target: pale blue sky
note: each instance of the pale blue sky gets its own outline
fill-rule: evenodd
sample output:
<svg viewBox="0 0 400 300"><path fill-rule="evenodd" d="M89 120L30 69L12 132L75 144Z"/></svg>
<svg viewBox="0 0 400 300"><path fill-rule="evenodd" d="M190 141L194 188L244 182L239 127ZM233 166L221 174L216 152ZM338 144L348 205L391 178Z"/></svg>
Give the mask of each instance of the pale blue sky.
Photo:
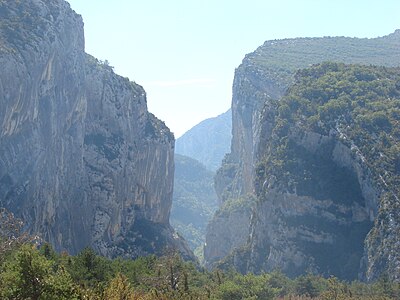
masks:
<svg viewBox="0 0 400 300"><path fill-rule="evenodd" d="M232 82L235 68L240 64L245 54L253 51L266 40L297 37L335 36L372 37L386 35L400 28L400 0L216 0L112 0L68 0L75 11L83 16L85 24L86 51L99 59L108 60L118 74L128 77L144 87L147 93L149 110L166 123L177 137L205 118L212 117L224 112L230 107Z"/></svg>

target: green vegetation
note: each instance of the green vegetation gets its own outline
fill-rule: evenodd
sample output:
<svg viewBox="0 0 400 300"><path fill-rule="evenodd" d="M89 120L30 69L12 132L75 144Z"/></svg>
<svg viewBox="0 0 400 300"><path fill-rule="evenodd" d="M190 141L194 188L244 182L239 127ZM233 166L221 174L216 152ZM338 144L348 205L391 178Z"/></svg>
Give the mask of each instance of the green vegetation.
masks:
<svg viewBox="0 0 400 300"><path fill-rule="evenodd" d="M324 63L298 72L296 76L296 82L289 90L286 96L275 104L277 113L275 126L273 130L272 141L275 151L271 151L268 157L258 169L260 175L266 174L273 175L281 181L299 187L300 191L318 197L322 190L325 195L343 199L337 201L344 201L348 199L362 201L360 191L347 188L349 186L357 187L355 178L350 171L334 165L327 154L331 145L327 145L328 149L323 149L318 153L308 153L295 140L294 136L309 131L316 132L326 136L336 134L341 141L363 157L367 166L372 170L376 177L376 181L383 185L387 184L392 188L394 193L399 194L399 145L400 130L398 125L400 120L400 70L381 67L369 67L357 65L348 65L332 63ZM328 182L335 183L335 186L327 186ZM342 182L344 177L347 182ZM319 181L320 185L314 184Z"/></svg>
<svg viewBox="0 0 400 300"><path fill-rule="evenodd" d="M38 249L27 244L12 251L5 262L0 266L0 299L159 299L279 299L397 299L400 295L400 286L384 278L374 284L366 284L358 282L348 283L340 281L333 277L327 279L313 275L306 275L293 279L289 279L279 272L257 275L251 274L243 275L233 272L223 272L218 270L211 272L197 269L194 265L182 261L177 255L172 253L166 256L158 258L151 256L130 260L115 259L111 260L95 255L91 249L85 249L75 257L64 254L60 255L53 252L49 256L43 249L47 244Z"/></svg>
<svg viewBox="0 0 400 300"><path fill-rule="evenodd" d="M326 61L340 62L348 64L363 64L393 67L399 66L400 58L400 41L399 37L400 33L398 29L396 32L384 37L369 39L365 39L342 37L306 38L275 40L273 41L267 41L253 53L247 55L244 61L243 66L257 69L257 73L262 73L264 78L269 78L278 84L283 90L293 82L293 74L299 69L307 68L312 65Z"/></svg>
<svg viewBox="0 0 400 300"><path fill-rule="evenodd" d="M208 221L212 218L213 214L217 208L217 198L213 186L213 181L214 173L208 170L199 162L191 158L177 154L175 154L175 167L174 190L173 203L170 220L172 225L177 231L181 233L188 242L190 247L198 258L202 261L203 253L203 246L205 242L205 234Z"/></svg>
<svg viewBox="0 0 400 300"><path fill-rule="evenodd" d="M262 186L277 189L320 200L332 200L335 205L344 205L350 207L356 203L361 206L365 206L365 201L362 194L359 179L350 162L345 168L333 158L335 144L339 142L348 147L353 160L359 162L371 175L371 180L377 188L382 190L381 203L377 224L379 229L373 229L369 235L370 243L377 243L374 247L379 247L380 229L388 237L397 235L394 224L398 224L396 198L400 191L399 153L400 147L399 137L400 105L400 69L392 68L342 64L336 63L323 63L297 72L295 78L295 82L281 100L271 103L272 111L276 112L269 148L264 151L263 158L256 170L258 186ZM335 226L321 216L293 217L285 220L288 226L305 226L310 229L335 234L335 247L323 247L316 244L295 241L304 252L310 254L323 275L332 274L341 278L350 279L357 278L365 240L372 226L370 222L357 223L353 222L343 226ZM332 212L335 216L350 220L352 215L346 215L332 205ZM374 250L381 255L385 252ZM339 247L344 255L340 255Z"/></svg>
<svg viewBox="0 0 400 300"><path fill-rule="evenodd" d="M222 215L228 216L234 213L235 212L242 212L247 211L249 215L250 213L252 208L255 203L256 199L253 195L249 194L250 195L244 195L238 198L231 198L225 201L216 213L216 216L224 216Z"/></svg>
<svg viewBox="0 0 400 300"><path fill-rule="evenodd" d="M24 235L18 234L22 224L10 214L3 211L0 227L0 299L29 299L33 300L46 299L91 299L95 300L132 299L142 300L161 299L227 299L231 300L250 299L321 299L397 299L400 295L400 285L389 281L385 276L375 283L367 284L358 282L346 283L333 277L325 278L310 274L290 279L278 271L257 275L251 274L241 275L233 271L214 270L210 272L182 260L173 250L160 257L152 256L140 257L135 260L118 258L108 259L97 255L89 248L83 249L77 256L71 256L66 253L58 254L46 243L39 247ZM10 240L19 241L10 244Z"/></svg>

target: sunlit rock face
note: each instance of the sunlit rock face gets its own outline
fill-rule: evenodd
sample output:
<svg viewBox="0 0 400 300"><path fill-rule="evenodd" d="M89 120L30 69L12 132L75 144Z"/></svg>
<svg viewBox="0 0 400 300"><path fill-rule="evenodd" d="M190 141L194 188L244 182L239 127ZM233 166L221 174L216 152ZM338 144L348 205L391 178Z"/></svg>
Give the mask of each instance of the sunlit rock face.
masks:
<svg viewBox="0 0 400 300"><path fill-rule="evenodd" d="M148 112L145 92L141 86L115 74L110 66L97 60L84 52L83 19L71 9L68 3L62 0L33 1L1 1L0 6L0 63L2 68L0 82L0 206L4 206L23 219L28 230L48 241L59 251L65 250L73 254L87 246L93 247L100 253L108 256L127 255L132 257L148 253L161 253L167 247L179 248L186 257L192 256L185 244L173 231L169 224L169 219L172 197L174 164L173 160L174 138L165 124Z"/></svg>
<svg viewBox="0 0 400 300"><path fill-rule="evenodd" d="M397 225L390 226L390 239L383 238L388 231L376 228L383 202L392 208L396 200L382 192L382 187L373 178L372 171L353 154L350 146L344 144L333 134L320 134L316 132L301 132L292 135L292 141L307 154L314 153L320 164L327 164L337 171L337 176L345 168L353 188L358 191L354 201L345 205L336 203L332 198L301 194L297 190L278 189L273 185L283 179L266 180L269 174L260 174L257 168L272 151L271 137L276 126L277 103L287 92L293 84L297 70L326 61L371 65L400 66L400 30L387 36L374 39L339 38L310 38L267 41L253 53L247 55L236 71L233 86L232 113L233 134L231 152L226 158L215 179L215 184L221 205L220 211L224 210L224 203L230 199L245 198L253 194L258 200L249 216L235 219L247 230L240 230L233 238L228 230L234 221L221 212L216 214L210 224L206 244L205 259L209 266L215 266L218 259L222 265L233 265L242 272L252 271L257 272L281 269L290 275L297 275L309 271L327 274L334 273L343 278L358 278L372 280L385 270L389 257L394 257ZM332 240L340 241L335 246L339 251L336 255L345 255L348 248L338 245L353 243L350 237L339 236L341 232L358 232L354 240L356 251L352 259L341 274L320 257L309 255L312 251L323 253ZM328 230L324 233L313 230L313 226L327 226ZM226 232L216 240L212 231ZM396 270L396 259L392 259L390 270ZM385 247L385 241L390 241L391 247ZM291 124L290 128L295 128L297 124ZM233 245L229 250L225 245ZM222 246L224 240L230 241ZM221 252L226 256L221 258Z"/></svg>

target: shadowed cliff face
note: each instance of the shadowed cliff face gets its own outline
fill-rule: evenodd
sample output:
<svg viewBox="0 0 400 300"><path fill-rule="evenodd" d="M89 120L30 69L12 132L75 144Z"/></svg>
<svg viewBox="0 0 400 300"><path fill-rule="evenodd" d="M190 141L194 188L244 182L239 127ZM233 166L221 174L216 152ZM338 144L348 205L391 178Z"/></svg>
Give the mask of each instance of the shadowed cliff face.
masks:
<svg viewBox="0 0 400 300"><path fill-rule="evenodd" d="M296 212L295 208L285 211L286 192L273 190L263 191L264 181L259 179L260 175L256 167L265 157L272 146L270 142L273 129L276 125L275 117L278 113L276 102L285 94L288 87L293 83L296 70L325 61L336 61L340 62L396 66L400 63L399 31L385 37L372 39L336 38L311 38L268 41L253 53L247 55L236 71L233 88L232 110L233 118L233 135L231 153L225 157L223 165L217 172L215 186L221 203L233 198L238 198L255 193L259 199L276 199L276 201L265 202L255 207L253 215L244 218L241 227L249 229L240 237L235 236L234 240L242 243L227 243L235 246L228 249L219 242L226 239L233 241L226 229L233 225L229 219L221 220L220 214L216 214L209 227L215 231L207 233L207 251L205 255L206 262L213 263L222 257L213 255L213 253L232 253L233 248L241 248L222 262L235 264L242 272L251 271L272 270L275 267L293 269L287 261L290 256L291 263L303 261L305 265L312 265L309 261L303 260L288 246L287 253L270 251L264 250L270 248L271 234L279 240L279 250L291 244L289 240L284 242L280 237L286 234L296 239L300 232L279 231L281 220L280 211L293 217L292 228L299 227L305 219L312 219L317 214L307 212L327 210L339 219L340 211L345 208L334 207L327 203L308 203L304 212ZM342 168L347 168L356 183L353 187L361 190L363 200L359 203L361 207L358 211L364 215L365 226L360 229L364 238L358 242L362 244L366 234L372 225L371 221L378 215L379 189L368 180L359 179L369 174L349 158L345 164L340 164L336 159L331 158L333 149L341 149L347 153L341 146L333 147L335 143L327 133L325 138L330 138L331 149L326 152L322 151L320 163L324 162L338 169L338 178ZM212 239L216 231L220 231L219 240ZM350 213L347 217L347 224L352 224ZM350 204L345 210L349 212L354 210ZM374 277L381 271L369 271ZM297 142L306 149L304 145L309 142ZM384 231L379 231L378 236L382 236ZM309 200L299 201L305 204ZM360 259L360 249L357 255ZM350 227L344 230L351 231ZM298 268L298 273L303 272ZM271 193L269 197L265 193ZM251 243L247 243L250 237ZM352 276L357 272L353 271Z"/></svg>
<svg viewBox="0 0 400 300"><path fill-rule="evenodd" d="M278 267L293 276L311 271L327 275L331 274L349 280L353 279L374 280L387 271L392 279L399 280L398 231L400 225L398 196L399 170L397 166L399 141L398 127L400 95L399 69L355 66L327 63L298 72L295 83L281 100L270 105L275 112L274 125L270 131L261 134L270 137L258 145L260 158L257 166L255 183L258 200L251 225L245 269L258 272Z"/></svg>
<svg viewBox="0 0 400 300"><path fill-rule="evenodd" d="M39 1L1 1L0 6L0 63L3 69L0 75L0 195L0 204L22 217L29 231L40 235L57 249L75 253L86 246L91 246L101 253L110 256L125 254L130 256L159 251L168 246L180 248L187 257L192 255L181 239L174 234L169 222L173 185L173 157L174 139L168 128L147 111L145 91L138 85L115 74L109 66L84 53L83 23L81 17L71 10L68 3L62 0ZM150 224L161 232L156 246L152 247L154 236L146 238L146 233L136 230L144 227L136 224Z"/></svg>
<svg viewBox="0 0 400 300"><path fill-rule="evenodd" d="M334 136L325 136L311 132L296 131L291 138L295 152L291 154L291 160L295 162L289 179L267 174L259 166L257 184L258 188L257 195L260 200L255 211L254 222L251 223L247 263L246 268L255 272L280 268L290 276L297 276L310 271L328 276L333 275L350 281L359 277L361 259L364 254L364 240L371 229L378 210L378 201L381 191L374 182L367 166ZM271 146L263 151L274 151Z"/></svg>
<svg viewBox="0 0 400 300"><path fill-rule="evenodd" d="M1 51L0 60L4 70L1 74L1 86L0 99L2 109L0 113L1 135L0 145L1 198L2 205L21 216L31 230L49 240L59 249L64 248L70 250L79 248L80 241L88 241L88 235L81 223L70 219L68 210L79 211L81 207L80 202L84 198L81 186L85 179L83 175L83 144L87 104L85 88L85 60L82 18L71 11L68 4L62 1L50 1L51 5L47 5L43 2L24 1L20 3L13 1L1 2ZM61 229L69 233L59 235ZM80 231L73 230L71 226L75 226Z"/></svg>
<svg viewBox="0 0 400 300"><path fill-rule="evenodd" d="M232 137L231 152L226 157L223 165L217 172L215 182L217 193L221 201L254 192L254 168L258 159L258 144L268 138L268 131L264 128L272 126L272 112L269 103L279 99L284 95L287 89L293 82L295 71L326 61L349 63L357 63L369 65L398 66L400 59L400 29L395 32L387 36L371 39L364 39L340 37L306 38L290 39L267 41L254 52L246 55L241 65L236 69L233 84L232 107ZM266 118L264 114L271 115Z"/></svg>

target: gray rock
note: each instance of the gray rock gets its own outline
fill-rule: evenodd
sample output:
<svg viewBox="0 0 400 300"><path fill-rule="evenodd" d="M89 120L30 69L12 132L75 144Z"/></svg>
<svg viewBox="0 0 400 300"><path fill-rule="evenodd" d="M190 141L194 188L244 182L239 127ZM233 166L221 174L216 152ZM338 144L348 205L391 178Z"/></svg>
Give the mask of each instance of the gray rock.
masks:
<svg viewBox="0 0 400 300"><path fill-rule="evenodd" d="M0 40L0 62L4 70L0 76L0 206L4 206L23 219L28 230L48 241L59 251L65 250L73 254L88 246L107 256L126 255L133 257L146 253L161 253L165 247L176 247L188 257L193 256L183 240L178 238L168 223L172 199L174 162L174 138L167 127L147 111L145 92L141 86L115 74L110 66L84 53L84 39L82 18L74 12L65 0L31 0L18 2L8 1L1 3ZM146 233L147 227L154 230L154 234ZM159 242L154 243L156 235Z"/></svg>
<svg viewBox="0 0 400 300"><path fill-rule="evenodd" d="M339 37L289 39L283 40L267 41L253 53L247 55L236 71L233 85L232 118L233 133L231 151L226 157L215 178L215 187L221 204L230 199L240 198L244 195L255 194L267 201L256 206L249 222L247 218L237 218L243 220L242 227L249 227L249 231L243 230L241 239L234 237L235 241L240 240L244 243L240 245L229 240L233 238L224 228L231 226L230 218L220 219L215 215L214 226L209 228L222 234L218 239L212 238L212 232L207 233L207 250L205 254L205 262L214 262L221 259L221 252L225 255L225 259L242 271L268 271L278 267L293 275L306 271L306 265L310 270L329 273L328 270L316 270L318 265L308 253L304 245L309 242L314 244L306 246L315 249L335 239L335 235L325 232L316 233L308 228L301 228L301 218L323 218L319 221L331 222L332 228L339 225L350 230L354 224L365 224L365 228L371 228L372 221L376 221L379 205L382 205L382 191L374 182L361 154L341 140L340 132L336 132L337 136L322 136L311 132L299 134L297 142L311 152L319 151L325 142L334 143L327 156L339 167L344 167L354 174L365 202L344 207L311 198L303 198L297 194L295 190L287 191L278 190L279 178L264 179L265 174L258 174L257 165L271 146L269 142L274 124L274 102L279 100L293 81L297 70L319 62L328 61L395 66L400 64L400 47L399 30L387 36L374 39L363 39ZM372 230L365 241L364 267L367 281L377 277L385 265L385 257L395 257L389 252L396 248L394 239L390 250L380 246L379 251L382 255L376 255L377 247L368 246L379 240L383 241L388 234L382 230ZM287 220L294 217L299 223L298 229L287 226ZM229 250L219 243L228 239ZM305 242L300 248L294 241L294 237L298 237L297 241ZM394 232L397 226L388 226ZM290 204L289 197L297 204ZM393 262L393 270L397 268Z"/></svg>

